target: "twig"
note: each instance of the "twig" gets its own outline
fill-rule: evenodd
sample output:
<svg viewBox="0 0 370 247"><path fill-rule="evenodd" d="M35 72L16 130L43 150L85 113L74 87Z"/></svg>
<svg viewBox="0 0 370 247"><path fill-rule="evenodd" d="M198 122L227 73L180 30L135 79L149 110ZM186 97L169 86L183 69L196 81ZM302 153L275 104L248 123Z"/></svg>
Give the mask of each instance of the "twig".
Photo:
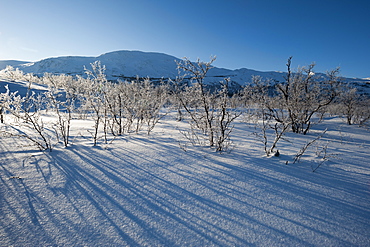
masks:
<svg viewBox="0 0 370 247"><path fill-rule="evenodd" d="M323 132L314 139L309 142L306 143L299 151L296 155L293 161L293 165L294 164L297 162L299 162L302 156L310 145L311 145L318 140L326 133L327 129L326 128Z"/></svg>

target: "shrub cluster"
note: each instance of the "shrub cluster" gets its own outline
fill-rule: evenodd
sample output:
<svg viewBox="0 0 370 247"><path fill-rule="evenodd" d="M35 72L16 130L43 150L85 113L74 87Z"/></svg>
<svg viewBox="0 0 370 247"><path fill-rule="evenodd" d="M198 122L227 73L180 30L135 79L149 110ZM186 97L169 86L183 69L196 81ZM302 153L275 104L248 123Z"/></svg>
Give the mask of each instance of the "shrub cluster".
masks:
<svg viewBox="0 0 370 247"><path fill-rule="evenodd" d="M368 97L358 94L355 88L342 82L338 74L338 69L332 70L324 77L317 77L314 72L314 64L300 68L294 73L291 68L291 57L287 63L287 72L284 80L279 82L265 79L257 76L253 78L251 83L237 91L230 86L231 78L225 78L212 86L206 81L208 72L212 67L215 57L208 62L197 61L192 63L187 57L178 63L179 77L174 80L169 79L154 83L148 78L137 78L131 81L120 81L114 82L107 80L104 66L98 61L91 64L91 69L85 69L85 76L58 75L47 73L40 77L20 71L9 66L2 72L2 76L14 81L19 80L28 82L29 86L25 94L10 91L8 87L6 92L0 94L0 122L5 123L5 114L11 114L20 128L15 132L8 131L7 134L22 136L30 140L43 150L51 150L55 143L61 142L68 147L70 140L71 120L76 117L93 119L94 125L90 132L95 146L102 139L107 142L109 136L121 136L128 133L137 133L143 130L149 135L155 126L170 109L176 109L178 113L178 120L186 119L190 129L181 132L193 145L207 145L219 152L229 151L234 121L242 114L255 121L260 131L255 134L263 142L266 155L274 154L277 144L287 131L306 135L313 124L317 123L322 115L326 113L342 115L349 124L365 124L370 117L369 107L370 102ZM45 85L49 89L36 95L31 86L35 83ZM42 116L46 113L53 113L56 119L48 123ZM275 133L270 141L268 132Z"/></svg>

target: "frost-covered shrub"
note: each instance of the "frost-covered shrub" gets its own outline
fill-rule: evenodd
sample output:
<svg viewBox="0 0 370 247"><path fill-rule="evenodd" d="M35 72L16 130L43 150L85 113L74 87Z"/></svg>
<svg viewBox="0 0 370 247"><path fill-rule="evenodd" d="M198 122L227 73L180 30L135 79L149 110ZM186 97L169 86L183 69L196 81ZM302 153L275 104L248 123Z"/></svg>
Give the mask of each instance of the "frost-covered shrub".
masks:
<svg viewBox="0 0 370 247"><path fill-rule="evenodd" d="M207 143L210 147L215 147L218 152L226 151L230 143L230 134L233 127L232 122L241 114L231 107L231 101L229 95L229 79L226 79L220 83L219 89L210 90L205 83L204 80L208 72L212 67L211 65L215 59L213 56L209 62L203 62L198 59L195 63L186 58L178 63L178 69L181 75L181 79L186 78L190 78L190 85L183 84L179 86L182 80L178 81L176 94L179 102L189 117L190 119L190 132L183 132L188 139L193 143L203 144L201 140L206 139Z"/></svg>
<svg viewBox="0 0 370 247"><path fill-rule="evenodd" d="M15 122L11 123L12 127L12 131L5 133L14 136L26 138L34 143L41 150L52 150L52 146L56 136L54 131L47 121L46 123L42 116L42 111L45 107L45 95L40 94L36 94L29 89L25 96L18 95L18 92L10 92L8 86L6 93L1 94L4 101L3 109L15 117Z"/></svg>

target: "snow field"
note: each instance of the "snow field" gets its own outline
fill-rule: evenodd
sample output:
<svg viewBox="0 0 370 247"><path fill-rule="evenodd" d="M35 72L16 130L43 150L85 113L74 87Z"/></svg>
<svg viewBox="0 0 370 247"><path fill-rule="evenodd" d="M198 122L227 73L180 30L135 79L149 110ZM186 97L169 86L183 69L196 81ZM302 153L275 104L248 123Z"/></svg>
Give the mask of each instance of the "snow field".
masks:
<svg viewBox="0 0 370 247"><path fill-rule="evenodd" d="M370 207L370 174L369 159L370 136L367 129L346 125L337 117L328 118L317 126L306 136L287 133L289 142L280 141L278 145L281 156L268 158L263 155L263 145L253 137L254 128L239 119L231 136L235 146L230 153L219 154L208 148L189 145L177 129L186 128L186 123L174 121L174 116L168 115L157 125L149 136L143 133L124 135L107 144L101 140L95 148L88 130L94 123L89 120L72 120L72 144L66 148L59 144L55 146L52 152L39 152L24 139L15 137L0 137L0 246L367 246L370 240L369 228ZM336 154L314 172L310 168L320 160L315 156L315 146L309 149L298 164L292 164L293 157L305 143L315 137L325 128L329 129L320 142L329 142L328 153Z"/></svg>

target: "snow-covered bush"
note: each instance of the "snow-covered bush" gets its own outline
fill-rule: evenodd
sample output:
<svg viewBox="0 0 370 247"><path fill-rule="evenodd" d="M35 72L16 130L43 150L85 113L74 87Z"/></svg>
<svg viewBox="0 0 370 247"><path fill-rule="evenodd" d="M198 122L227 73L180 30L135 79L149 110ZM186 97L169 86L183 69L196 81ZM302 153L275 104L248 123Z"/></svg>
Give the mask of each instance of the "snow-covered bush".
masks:
<svg viewBox="0 0 370 247"><path fill-rule="evenodd" d="M347 124L351 125L352 124L357 124L362 125L370 119L370 98L365 95L361 95L357 90L357 88L352 85L348 84L344 84L341 89L339 98L337 106L338 108L338 114L342 116L346 119Z"/></svg>
<svg viewBox="0 0 370 247"><path fill-rule="evenodd" d="M275 105L275 101L273 97L271 97L273 87L270 81L266 81L259 76L253 76L251 85L246 85L241 93L241 101L244 102L245 111L244 113L246 121L252 121L255 125L256 130L254 133L258 141L263 142L264 151L267 156L269 156L277 152L275 150L279 141L284 140L284 137L290 126L288 116L285 112L286 109L276 108L272 116L270 108ZM280 121L276 121L277 117Z"/></svg>
<svg viewBox="0 0 370 247"><path fill-rule="evenodd" d="M149 78L145 78L141 79L137 78L136 80L129 82L120 82L120 87L121 91L125 97L125 115L128 120L128 131L134 130L137 134L145 123L147 126L147 133L149 134L154 127L157 122L166 114L161 112L161 110L167 101L168 97L168 88L166 84L162 83L159 85L154 85Z"/></svg>
<svg viewBox="0 0 370 247"><path fill-rule="evenodd" d="M166 102L168 97L168 88L166 84L155 85L149 78L137 79L130 82L126 81L110 82L106 79L105 72L105 67L101 65L99 61L91 64L92 70L86 70L87 78L79 77L77 83L81 89L81 98L82 104L81 109L90 115L94 120L94 130L92 134L95 146L97 144L99 129L101 124L103 124L104 134L105 139L107 142L107 135L110 133L115 136L119 136L132 131L137 133L141 130L143 125L147 125L147 134L151 132L156 124L165 114L160 111Z"/></svg>
<svg viewBox="0 0 370 247"><path fill-rule="evenodd" d="M264 150L267 156L273 154L278 142L284 139L285 134L290 128L292 132L306 134L315 122L313 120L316 114L323 111L328 105L332 104L339 94L338 86L340 82L337 69L332 71L328 72L325 78L317 78L313 72L314 64L300 68L294 74L291 69L291 58L289 58L287 64L287 73L284 82L279 82L263 79L257 76L253 78L252 84L245 87L242 94L244 98L245 105L255 108L250 113L257 117L256 124L258 131L254 133L264 145ZM271 136L268 132L273 132L273 137L270 142Z"/></svg>
<svg viewBox="0 0 370 247"><path fill-rule="evenodd" d="M21 70L18 68L14 68L13 66L7 65L6 68L0 71L0 77L13 81L17 81L16 80L20 81L24 81L33 83L37 83L39 80L39 78L33 74L32 73L28 73L26 74Z"/></svg>
<svg viewBox="0 0 370 247"><path fill-rule="evenodd" d="M9 134L13 136L24 137L36 144L40 150L47 150L51 151L54 140L56 136L54 131L50 125L47 125L42 116L42 111L45 107L45 96L41 94L36 94L30 90L30 85L25 96L18 95L18 92L10 92L9 88L6 86L7 91L1 96L4 101L4 105L3 106L5 110L15 117L15 121L11 125L12 130L4 134Z"/></svg>
<svg viewBox="0 0 370 247"><path fill-rule="evenodd" d="M217 109L215 119L215 127L216 151L220 152L227 151L231 143L230 136L234 126L233 125L234 120L239 117L242 113L232 106L233 103L229 95L229 84L230 80L225 78L221 85L221 89L217 93Z"/></svg>
<svg viewBox="0 0 370 247"><path fill-rule="evenodd" d="M55 124L56 131L58 135L58 137L61 136L64 144L64 146L68 146L69 142L70 131L72 116L75 111L79 96L82 91L79 84L72 76L63 74L59 75L54 75L49 73L45 73L41 80L42 83L48 86L48 90L45 94L47 106L48 111L52 111L56 113L57 117Z"/></svg>
<svg viewBox="0 0 370 247"><path fill-rule="evenodd" d="M102 119L106 116L104 96L104 88L107 81L105 74L105 66L102 66L100 62L97 61L91 64L92 70L85 69L86 75L87 73L87 78L79 77L78 83L84 88L82 95L82 108L93 118L94 122L93 130L91 134L93 138L93 145L96 146L99 138L99 129Z"/></svg>
<svg viewBox="0 0 370 247"><path fill-rule="evenodd" d="M149 78L137 79L130 82L126 81L118 81L117 83L107 82L105 83L104 100L107 113L109 118L108 123L110 131L114 135L122 135L125 131L128 132L133 131L137 133L140 131L143 125L147 125L147 133L149 134L157 123L166 114L160 112L168 98L168 88L166 84L154 85L152 81Z"/></svg>
<svg viewBox="0 0 370 247"><path fill-rule="evenodd" d="M5 106L6 94L2 94L4 93L0 94L0 123L4 123Z"/></svg>
<svg viewBox="0 0 370 247"><path fill-rule="evenodd" d="M12 67L14 66L7 65L5 69L1 71L1 77L8 79L12 81L20 80L24 79L24 75L23 71L22 71L17 68Z"/></svg>
<svg viewBox="0 0 370 247"><path fill-rule="evenodd" d="M220 152L227 150L230 144L230 134L233 127L232 122L241 114L230 107L229 86L229 78L222 81L219 89L214 90L210 90L205 83L204 80L208 72L212 68L211 64L217 59L213 56L209 62L203 62L198 59L195 63L186 58L177 63L179 71L183 73L180 78L190 78L190 86L185 85L181 87L179 85L181 81L176 82L178 86L176 94L181 105L190 118L190 128L191 133L187 132L183 132L188 139L193 143L203 144L201 140L207 139L206 143L211 147L216 147L216 150Z"/></svg>
<svg viewBox="0 0 370 247"><path fill-rule="evenodd" d="M284 82L275 82L275 84L270 86L275 88L275 92L269 92L270 95L264 97L265 99L265 105L269 112L270 116L280 123L289 124L291 129L295 133L301 133L306 134L314 122L312 120L315 114L333 102L338 97L338 86L340 81L338 75L339 70L337 69L328 72L325 78L316 78L314 71L313 73L314 63L306 67L299 68L297 72L293 73L291 69L291 56L287 63L287 69L288 71Z"/></svg>

